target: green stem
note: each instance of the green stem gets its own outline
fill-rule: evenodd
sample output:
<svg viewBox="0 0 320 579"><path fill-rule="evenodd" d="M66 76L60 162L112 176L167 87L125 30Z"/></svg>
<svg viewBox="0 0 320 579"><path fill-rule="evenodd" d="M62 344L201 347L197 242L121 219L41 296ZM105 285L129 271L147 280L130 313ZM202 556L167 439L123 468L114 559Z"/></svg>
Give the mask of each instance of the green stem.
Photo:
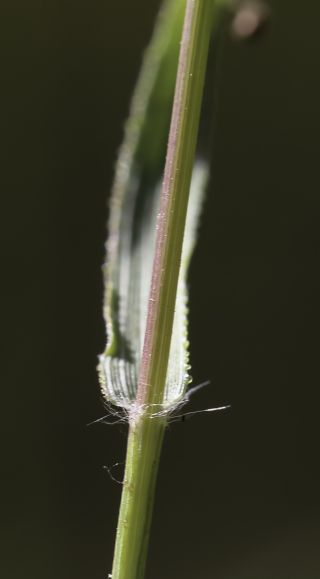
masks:
<svg viewBox="0 0 320 579"><path fill-rule="evenodd" d="M180 51L176 85L169 137L165 170L157 226L157 235L145 336L137 396L137 401L142 405L158 405L162 403L167 371L176 298L177 287L192 171L197 138L204 81L215 0L187 0L185 18Z"/></svg>
<svg viewBox="0 0 320 579"><path fill-rule="evenodd" d="M143 419L130 428L128 439L125 474L119 516L113 565L112 574L112 579L139 579L143 577L144 573L147 551L155 487L159 461L166 420L156 418L152 419Z"/></svg>
<svg viewBox="0 0 320 579"><path fill-rule="evenodd" d="M136 402L130 421L125 473L118 525L112 574L112 579L143 579L144 573L156 479L166 419L152 416L160 407L163 401L171 338L179 272L193 162L197 138L205 72L211 31L214 0L187 0L168 146L163 185L157 227L157 236L145 337Z"/></svg>

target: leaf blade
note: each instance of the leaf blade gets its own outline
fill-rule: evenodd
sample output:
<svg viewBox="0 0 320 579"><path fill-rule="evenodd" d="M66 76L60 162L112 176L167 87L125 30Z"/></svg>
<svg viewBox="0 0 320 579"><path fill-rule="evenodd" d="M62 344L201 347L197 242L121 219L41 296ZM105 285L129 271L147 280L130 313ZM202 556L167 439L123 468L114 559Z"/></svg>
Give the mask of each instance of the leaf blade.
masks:
<svg viewBox="0 0 320 579"><path fill-rule="evenodd" d="M126 127L124 142L120 152L112 195L109 225L109 238L107 244L107 263L105 267L105 316L108 340L105 352L100 356L99 371L102 394L105 400L128 410L135 404L143 343L146 325L148 301L155 245L156 219L159 207L161 176L165 158L166 140L171 112L185 0L169 0L161 15L150 47L146 54L143 69L133 99L130 116ZM162 410L169 411L180 402L190 381L187 329L187 299L186 278L189 261L195 241L195 233L204 191L209 174L208 164L199 158L195 164L192 178L186 230L184 239L165 391L161 406ZM152 134L157 136L157 142L151 139Z"/></svg>

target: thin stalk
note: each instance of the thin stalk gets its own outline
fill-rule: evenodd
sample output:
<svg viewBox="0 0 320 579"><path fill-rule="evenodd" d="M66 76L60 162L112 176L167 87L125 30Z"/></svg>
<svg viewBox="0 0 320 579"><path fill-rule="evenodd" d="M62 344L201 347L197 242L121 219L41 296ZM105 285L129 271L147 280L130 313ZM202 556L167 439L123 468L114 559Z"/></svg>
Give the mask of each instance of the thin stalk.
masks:
<svg viewBox="0 0 320 579"><path fill-rule="evenodd" d="M212 22L214 0L187 0L174 99L160 207L157 224L157 236L145 337L137 396L137 401L142 405L158 405L162 403L167 370L179 272L189 193L198 129L204 81Z"/></svg>
<svg viewBox="0 0 320 579"><path fill-rule="evenodd" d="M154 418L156 419L142 419L137 423L129 428L125 473L117 531L114 558L112 572L112 579L143 579L146 559L156 480L163 438L166 423L165 419Z"/></svg>
<svg viewBox="0 0 320 579"><path fill-rule="evenodd" d="M135 406L141 412L133 412L130 421L125 472L119 517L112 574L112 579L143 579L146 558L156 479L164 432L167 418L150 416L160 407L163 400L169 355L178 280L190 185L199 121L205 73L212 22L214 0L187 0L179 60L175 93L162 191L157 226L157 235L147 319L146 330L136 402Z"/></svg>

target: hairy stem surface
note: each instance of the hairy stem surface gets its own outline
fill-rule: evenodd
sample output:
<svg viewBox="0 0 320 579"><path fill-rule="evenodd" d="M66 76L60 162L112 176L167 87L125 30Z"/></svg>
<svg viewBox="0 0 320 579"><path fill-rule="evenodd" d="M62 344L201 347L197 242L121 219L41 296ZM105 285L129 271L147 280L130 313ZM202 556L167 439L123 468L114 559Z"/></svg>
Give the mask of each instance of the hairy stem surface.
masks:
<svg viewBox="0 0 320 579"><path fill-rule="evenodd" d="M214 0L187 0L168 146L157 228L157 236L144 345L143 350L136 405L140 412L131 414L124 483L119 518L112 575L112 579L143 579L155 485L166 419L152 416L160 408L163 401L172 331L178 279L193 163L198 131L201 104L212 21Z"/></svg>
<svg viewBox="0 0 320 579"><path fill-rule="evenodd" d="M137 401L143 404L161 404L166 378L174 314L177 287L190 186L198 129L205 73L212 22L214 0L187 0L173 108L159 214L157 224L157 235L145 338L137 396Z"/></svg>

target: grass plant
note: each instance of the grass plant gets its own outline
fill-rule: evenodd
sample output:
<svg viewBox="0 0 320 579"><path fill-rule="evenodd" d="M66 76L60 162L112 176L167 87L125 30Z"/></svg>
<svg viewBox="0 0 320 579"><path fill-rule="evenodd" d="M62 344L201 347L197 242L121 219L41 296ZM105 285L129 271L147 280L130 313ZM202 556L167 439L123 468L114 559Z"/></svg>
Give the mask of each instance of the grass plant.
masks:
<svg viewBox="0 0 320 579"><path fill-rule="evenodd" d="M209 172L208 165L197 149L199 123L209 45L216 9L215 0L167 0L163 5L150 46L146 54L134 96L117 165L111 203L105 272L105 315L108 339L106 349L100 358L99 370L102 392L107 404L127 419L129 426L126 461L112 572L112 579L142 579L144 575L157 473L163 438L168 419L188 399L187 388L190 381L188 351L186 274L195 239L198 217Z"/></svg>

